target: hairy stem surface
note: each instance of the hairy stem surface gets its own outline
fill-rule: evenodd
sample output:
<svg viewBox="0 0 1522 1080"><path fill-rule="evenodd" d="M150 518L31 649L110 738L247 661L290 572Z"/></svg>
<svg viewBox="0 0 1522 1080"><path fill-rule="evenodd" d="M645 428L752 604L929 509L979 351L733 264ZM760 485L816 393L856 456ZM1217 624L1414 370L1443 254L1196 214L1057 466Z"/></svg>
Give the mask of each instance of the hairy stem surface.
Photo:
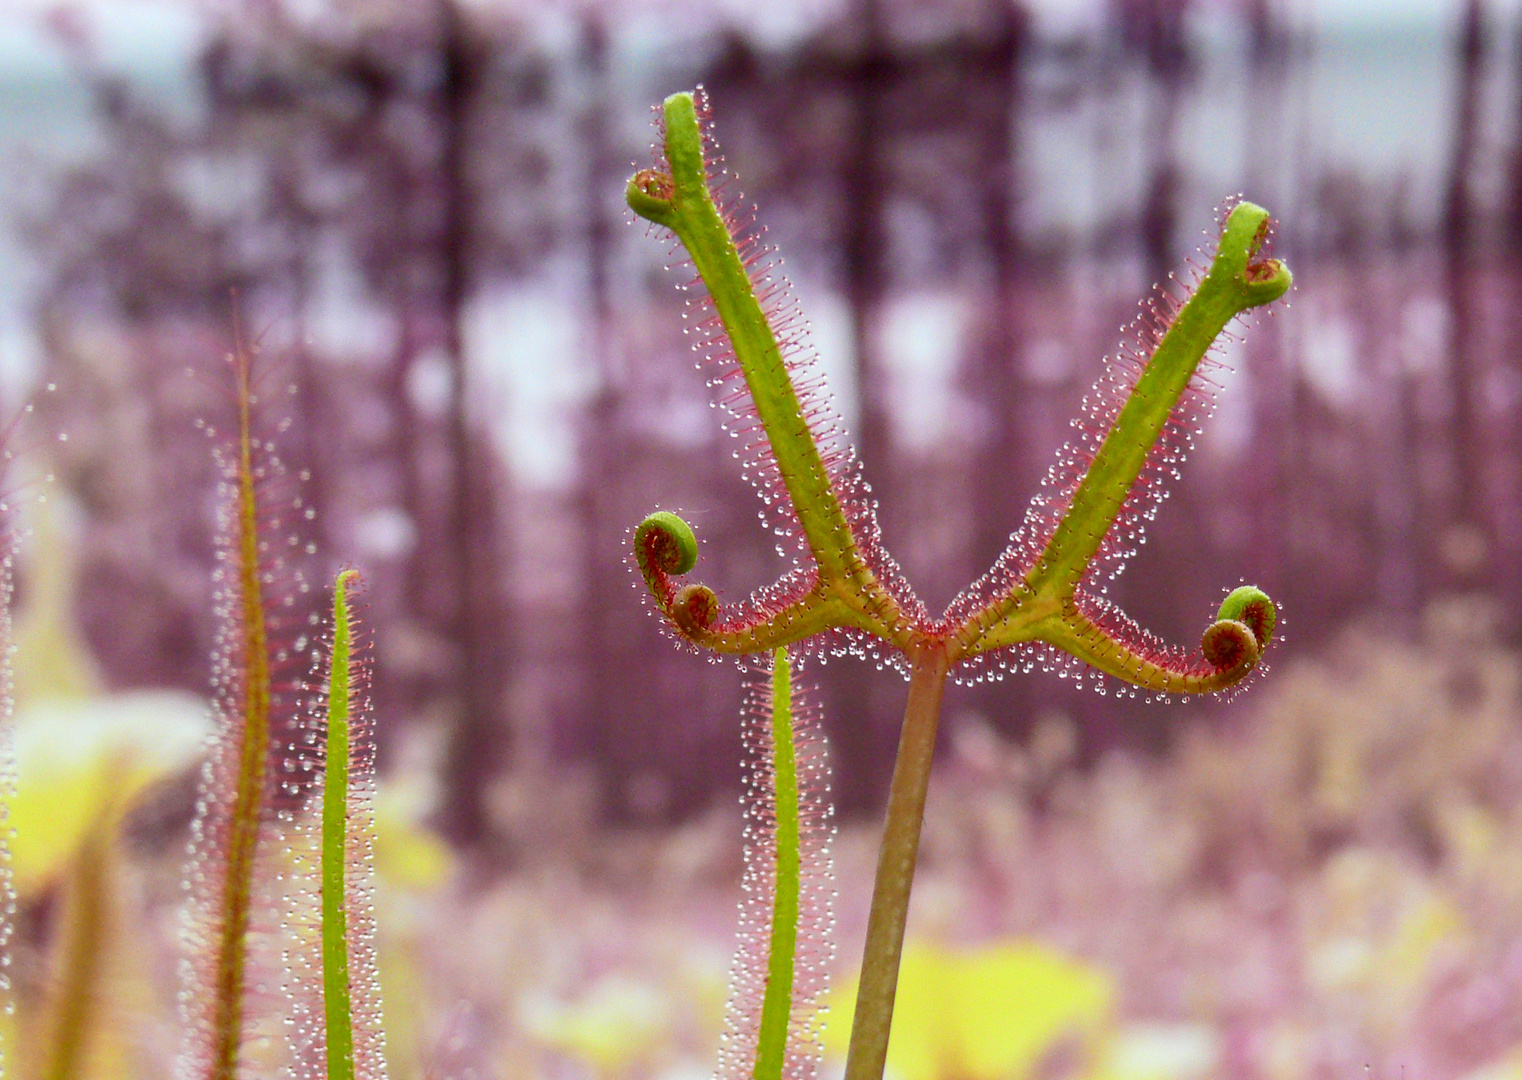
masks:
<svg viewBox="0 0 1522 1080"><path fill-rule="evenodd" d="M242 1008L253 878L270 736L270 673L266 625L262 596L257 500L253 462L247 358L240 353L237 361L239 425L236 510L237 548L243 686L241 743L238 752L237 785L230 814L226 875L222 903L223 917L215 977L214 1049L210 1074L213 1080L232 1080L236 1072L242 1029Z"/></svg>
<svg viewBox="0 0 1522 1080"><path fill-rule="evenodd" d="M905 927L938 726L942 694L950 663L943 648L926 649L914 660L878 862L845 1074L846 1080L880 1080L885 1066Z"/></svg>
<svg viewBox="0 0 1522 1080"><path fill-rule="evenodd" d="M772 722L774 803L775 815L775 888L766 989L764 997L753 1080L781 1080L785 1062L792 1002L801 887L799 797L791 701L790 665L785 648L775 652L772 686Z"/></svg>
<svg viewBox="0 0 1522 1080"><path fill-rule="evenodd" d="M351 1080L355 1072L349 972L346 905L346 853L348 829L349 720L351 679L351 630L346 588L355 575L351 570L337 576L334 595L334 625L328 700L328 716L322 820L321 884L323 969L328 1080Z"/></svg>

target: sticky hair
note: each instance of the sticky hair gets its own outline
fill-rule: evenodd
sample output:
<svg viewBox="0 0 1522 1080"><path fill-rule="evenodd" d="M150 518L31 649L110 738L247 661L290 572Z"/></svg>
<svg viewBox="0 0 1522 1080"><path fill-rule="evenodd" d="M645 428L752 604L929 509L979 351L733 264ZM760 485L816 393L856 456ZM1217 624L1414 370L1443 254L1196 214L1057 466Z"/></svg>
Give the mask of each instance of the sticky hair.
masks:
<svg viewBox="0 0 1522 1080"><path fill-rule="evenodd" d="M744 813L745 866L737 938L717 1073L720 1080L753 1080L768 977L777 866L776 774L774 764L772 666L765 663L753 671L743 708L742 731L745 770ZM794 683L792 690L792 726L798 795L799 903L786 1048L781 1074L789 1080L807 1080L817 1073L822 1051L819 1040L822 1002L834 956L833 866L829 849L834 833L833 809L829 801L827 752L818 709Z"/></svg>
<svg viewBox="0 0 1522 1080"><path fill-rule="evenodd" d="M289 419L273 409L275 370L259 366L240 338L227 360L233 374L235 416L224 436L216 425L197 422L213 442L213 456L221 471L212 604L218 623L211 669L213 728L199 786L186 875L188 895L182 932L184 951L181 1009L184 1042L175 1073L184 1080L232 1080L250 1017L275 1003L253 1000L266 968L278 968L278 920L266 902L280 888L269 835L303 786L304 770L275 768L281 744L294 737L303 682L301 651L310 628L303 619L310 590L299 529L308 516L304 499L276 449L275 436L289 427Z"/></svg>
<svg viewBox="0 0 1522 1080"><path fill-rule="evenodd" d="M1076 434L1062 447L1033 498L1022 523L991 569L951 603L943 619L957 624L998 596L1019 591L1066 513L1076 491L1140 377L1186 300L1200 288L1215 248L1206 245L1186 261L1187 268L1182 284L1170 273L1168 282L1158 284L1124 331L1125 337L1115 352L1106 357L1102 373L1082 400L1079 415L1071 422ZM1220 355L1220 339L1241 340L1229 325L1205 352L1146 456L1146 460L1085 573L1077 595L1091 599L1109 626L1111 606L1101 600L1105 585L1116 578L1144 544L1147 525L1154 519L1194 444L1200 425L1212 415L1221 386L1218 375L1229 367ZM1162 657L1177 653L1137 626L1135 642ZM1217 207L1215 233L1207 233L1217 245L1227 217L1240 199L1239 195ZM1123 641L1132 642L1130 618L1118 615ZM1269 236L1265 235L1255 260L1267 259ZM1233 318L1237 325L1250 314L1246 310ZM972 665L967 673L976 677L978 665Z"/></svg>
<svg viewBox="0 0 1522 1080"><path fill-rule="evenodd" d="M919 622L929 616L883 545L876 504L828 388L805 318L776 247L765 239L765 227L756 223L757 206L746 202L716 140L707 93L698 85L693 94L699 125L707 187L745 268L752 292L762 308L829 480L863 559L904 611ZM691 275L679 288L686 294L683 321L725 432L739 444L734 452L743 476L761 496L761 522L777 536L777 552L793 566L778 581L755 590L745 602L725 605L714 628L727 631L764 621L806 595L818 579L797 515L732 345L706 287L674 232L651 222L648 227L668 240L670 269ZM876 647L851 630L835 630L803 644L805 652L843 653L857 647ZM657 105L652 177L669 175L663 110Z"/></svg>

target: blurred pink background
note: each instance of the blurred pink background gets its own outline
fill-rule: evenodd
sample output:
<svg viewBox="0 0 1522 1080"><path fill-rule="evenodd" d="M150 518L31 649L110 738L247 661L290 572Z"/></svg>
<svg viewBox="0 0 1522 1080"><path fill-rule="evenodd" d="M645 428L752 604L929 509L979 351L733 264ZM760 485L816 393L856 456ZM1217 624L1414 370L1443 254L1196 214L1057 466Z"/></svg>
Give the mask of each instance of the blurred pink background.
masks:
<svg viewBox="0 0 1522 1080"><path fill-rule="evenodd" d="M1222 348L1233 367L1181 479L1112 596L1171 642L1193 641L1225 589L1247 579L1275 597L1285 618L1269 672L1233 701L1155 703L1097 695L1041 673L950 691L890 1071L900 1080L1034 1078L1522 1077L1522 715L1516 623L1522 592L1522 20L1516 2L781 0L771 3L236 0L11 0L0 13L0 400L38 402L23 449L54 480L18 502L24 536L17 583L17 1032L44 1013L70 858L112 791L119 799L109 997L86 1076L164 1076L175 1045L175 914L209 681L215 469L198 421L225 424L231 293L292 418L280 449L318 513L300 532L319 578L348 563L365 571L380 733L382 970L394 1077L695 1077L712 1072L738 893L741 673L674 648L648 613L627 558L628 530L653 508L680 509L699 531L705 580L740 596L780 570L681 335L681 272L621 207L624 178L650 159L652 105L674 90L706 85L726 159L783 255L881 508L886 543L932 609L990 565L1067 435L1067 423L1144 295L1209 241L1219 205L1240 192L1277 216L1274 250L1297 275L1289 303ZM896 675L848 658L805 670L827 717L841 825L839 983L852 981L904 686ZM838 1073L842 1035L830 1028L825 1073Z"/></svg>

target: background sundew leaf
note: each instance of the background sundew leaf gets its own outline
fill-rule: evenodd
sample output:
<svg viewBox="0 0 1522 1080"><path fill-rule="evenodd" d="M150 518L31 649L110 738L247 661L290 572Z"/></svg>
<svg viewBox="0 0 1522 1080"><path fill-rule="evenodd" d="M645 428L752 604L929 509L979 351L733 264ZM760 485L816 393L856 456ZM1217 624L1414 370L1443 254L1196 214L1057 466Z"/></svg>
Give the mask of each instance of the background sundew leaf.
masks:
<svg viewBox="0 0 1522 1080"><path fill-rule="evenodd" d="M250 1024L267 1022L249 1008L252 990L265 983L263 965L279 962L251 948L252 929L268 930L273 948L281 925L263 925L280 907L268 893L284 889L291 855L280 844L260 843L266 823L290 817L286 803L300 794L297 748L285 762L288 778L278 785L270 763L276 737L296 732L295 702L286 684L295 680L295 655L305 644L297 595L309 592L289 529L304 509L271 439L262 432L269 397L294 390L272 385L272 371L261 368L257 380L251 377L252 358L240 344L230 358L234 379L235 431L214 450L223 471L221 526L213 598L221 622L213 664L214 731L199 790L186 883L191 893L186 919L186 978L182 993L185 1044L177 1067L181 1080L232 1080L238 1073Z"/></svg>
<svg viewBox="0 0 1522 1080"><path fill-rule="evenodd" d="M106 814L96 818L73 859L55 958L54 982L42 1058L40 1080L72 1080L82 1074L93 1037L98 1034L102 986L113 919L113 862L112 847L120 815L119 804L113 804ZM119 781L111 785L119 791Z"/></svg>
<svg viewBox="0 0 1522 1080"><path fill-rule="evenodd" d="M775 652L770 678L753 686L745 713L744 740L750 769L746 802L746 891L743 903L718 1075L728 1080L775 1080L813 1076L820 1056L820 1006L833 953L833 895L829 843L834 830L826 777L825 749L817 713L791 686L791 669L785 648Z"/></svg>
<svg viewBox="0 0 1522 1080"><path fill-rule="evenodd" d="M376 831L373 722L368 703L368 665L363 633L352 606L352 587L360 581L357 571L344 570L335 578L332 634L326 656L325 702L321 696L310 707L307 741L318 747L324 766L317 857L311 850L313 831L299 824L293 837L297 877L320 880L320 903L313 905L310 890L298 890L287 913L298 939L290 952L288 996L292 1006L291 1032L296 1038L297 1075L309 1080L382 1080L387 1075L377 955L373 888L373 844ZM320 960L307 957L320 944ZM321 982L321 1003L315 999Z"/></svg>
<svg viewBox="0 0 1522 1080"><path fill-rule="evenodd" d="M0 959L7 958L14 927L16 896L11 870L9 809L14 799L16 777L12 747L14 739L13 720L14 707L12 662L13 640L10 608L15 560L15 535L9 527L0 525L0 590ZM0 962L0 1025L0 1077L13 1068L16 1051L8 1039L14 1029L11 1019L15 1014L12 983L9 964Z"/></svg>
<svg viewBox="0 0 1522 1080"><path fill-rule="evenodd" d="M354 1069L347 936L345 874L348 824L349 728L351 677L351 628L346 592L355 571L340 572L334 586L334 623L327 705L327 727L322 820L322 939L328 1080L352 1080Z"/></svg>
<svg viewBox="0 0 1522 1080"><path fill-rule="evenodd" d="M756 1080L780 1080L786 1051L798 929L800 877L798 782L792 730L790 665L784 648L775 651L772 684L772 768L775 839L774 899L766 987L763 1003L754 1076Z"/></svg>

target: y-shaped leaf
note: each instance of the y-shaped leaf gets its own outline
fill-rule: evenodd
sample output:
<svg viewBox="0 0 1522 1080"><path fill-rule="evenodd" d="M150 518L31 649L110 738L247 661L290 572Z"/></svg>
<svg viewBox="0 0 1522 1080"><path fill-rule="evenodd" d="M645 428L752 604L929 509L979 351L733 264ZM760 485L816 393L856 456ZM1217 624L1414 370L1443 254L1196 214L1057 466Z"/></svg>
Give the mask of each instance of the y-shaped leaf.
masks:
<svg viewBox="0 0 1522 1080"><path fill-rule="evenodd" d="M1235 316L1281 297L1291 284L1291 272L1277 259L1256 259L1270 223L1265 209L1243 201L1229 213L1211 267L1173 319L1124 402L1039 557L1020 582L973 615L955 634L958 656L968 656L1035 639L1051 643L1120 678L1156 690L1194 692L1221 688L1242 678L1268 643L1267 636L1239 635L1225 622L1247 625L1230 613L1245 604L1245 594L1233 593L1207 632L1202 665L1178 663L1176 657L1134 646L1130 623L1098 600L1086 612L1075 600L1078 589L1206 352ZM1265 594L1253 590L1253 617L1272 628L1272 606Z"/></svg>

